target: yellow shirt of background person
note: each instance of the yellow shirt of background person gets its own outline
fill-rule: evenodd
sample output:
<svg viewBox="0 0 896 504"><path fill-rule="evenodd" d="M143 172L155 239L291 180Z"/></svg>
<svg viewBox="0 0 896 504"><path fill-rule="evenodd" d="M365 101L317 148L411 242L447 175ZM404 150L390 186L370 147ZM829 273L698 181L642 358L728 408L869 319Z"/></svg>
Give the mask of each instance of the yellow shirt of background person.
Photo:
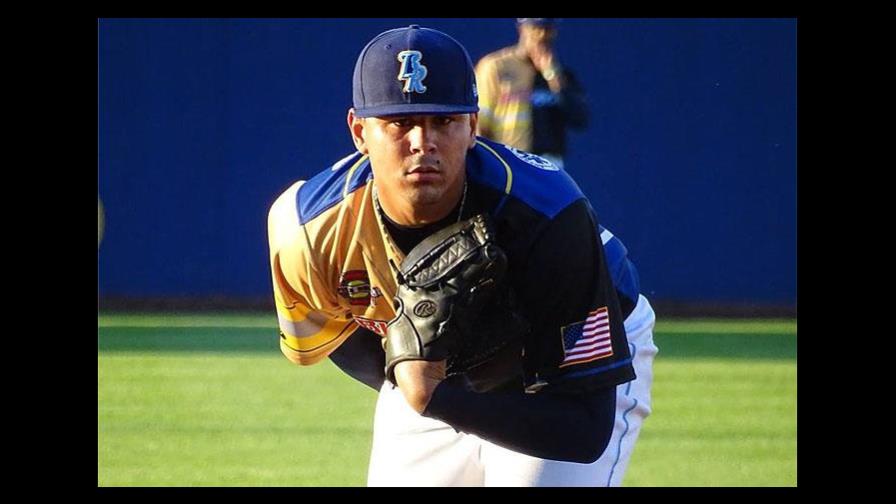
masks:
<svg viewBox="0 0 896 504"><path fill-rule="evenodd" d="M477 88L479 93L479 134L498 142L526 151L532 150L532 108L530 100L535 70L527 60L518 56L516 46L503 49L485 56L479 62L476 67Z"/></svg>

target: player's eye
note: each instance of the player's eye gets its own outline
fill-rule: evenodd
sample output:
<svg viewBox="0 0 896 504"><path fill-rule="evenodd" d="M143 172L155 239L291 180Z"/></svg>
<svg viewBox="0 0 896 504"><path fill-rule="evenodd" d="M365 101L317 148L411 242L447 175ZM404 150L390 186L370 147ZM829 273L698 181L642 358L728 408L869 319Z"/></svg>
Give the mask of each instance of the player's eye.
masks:
<svg viewBox="0 0 896 504"><path fill-rule="evenodd" d="M411 120L407 118L396 118L391 121L391 125L401 128L406 128L410 126L411 124Z"/></svg>

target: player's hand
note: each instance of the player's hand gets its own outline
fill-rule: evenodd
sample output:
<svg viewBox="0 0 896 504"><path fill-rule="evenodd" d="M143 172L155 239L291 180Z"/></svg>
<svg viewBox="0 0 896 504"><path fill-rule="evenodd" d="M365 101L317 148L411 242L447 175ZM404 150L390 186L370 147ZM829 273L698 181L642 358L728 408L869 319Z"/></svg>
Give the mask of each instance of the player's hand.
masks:
<svg viewBox="0 0 896 504"><path fill-rule="evenodd" d="M422 414L429 402L436 387L439 383L445 379L446 367L446 361L430 361L415 360L399 362L394 368L395 379L398 386L409 405L416 411Z"/></svg>

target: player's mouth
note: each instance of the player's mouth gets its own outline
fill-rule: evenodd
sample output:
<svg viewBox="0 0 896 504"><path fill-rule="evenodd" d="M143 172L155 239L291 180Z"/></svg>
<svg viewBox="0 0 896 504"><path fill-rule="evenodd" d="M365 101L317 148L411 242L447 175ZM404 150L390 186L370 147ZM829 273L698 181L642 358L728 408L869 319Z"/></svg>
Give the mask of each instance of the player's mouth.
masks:
<svg viewBox="0 0 896 504"><path fill-rule="evenodd" d="M430 165L422 165L411 168L408 172L406 176L409 181L413 183L426 183L437 182L442 179L442 171L435 167Z"/></svg>

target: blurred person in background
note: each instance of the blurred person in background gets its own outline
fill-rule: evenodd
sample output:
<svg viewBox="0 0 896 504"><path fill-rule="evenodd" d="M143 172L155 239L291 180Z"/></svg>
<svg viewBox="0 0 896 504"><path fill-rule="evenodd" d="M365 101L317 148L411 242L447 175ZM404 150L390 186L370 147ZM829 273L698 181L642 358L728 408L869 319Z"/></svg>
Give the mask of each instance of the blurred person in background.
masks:
<svg viewBox="0 0 896 504"><path fill-rule="evenodd" d="M585 93L569 68L561 64L555 53L554 45L558 32L558 18L517 18L518 43L486 55L477 63L475 71L479 95L479 115L478 134L509 146L541 156L562 169L567 146L566 139L567 128L582 130L588 125L588 113Z"/></svg>

